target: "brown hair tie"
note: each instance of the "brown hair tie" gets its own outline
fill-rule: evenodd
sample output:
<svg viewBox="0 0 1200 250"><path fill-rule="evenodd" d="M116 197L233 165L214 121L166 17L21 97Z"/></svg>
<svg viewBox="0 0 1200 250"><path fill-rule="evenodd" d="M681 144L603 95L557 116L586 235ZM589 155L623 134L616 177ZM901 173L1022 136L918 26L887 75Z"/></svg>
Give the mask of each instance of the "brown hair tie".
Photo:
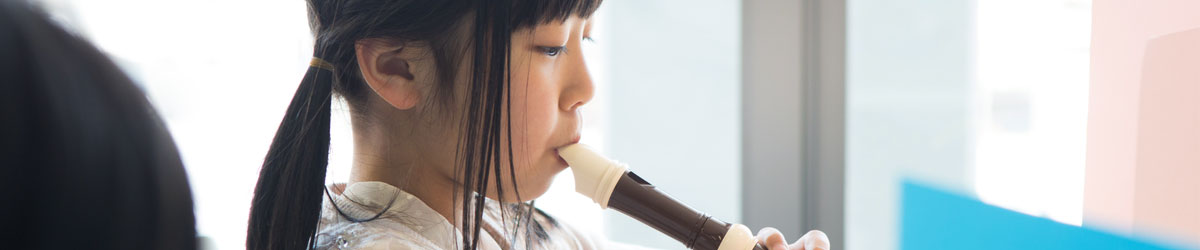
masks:
<svg viewBox="0 0 1200 250"><path fill-rule="evenodd" d="M334 70L334 66L330 63L329 62L317 57L313 57L310 63L310 66L318 68L332 71Z"/></svg>

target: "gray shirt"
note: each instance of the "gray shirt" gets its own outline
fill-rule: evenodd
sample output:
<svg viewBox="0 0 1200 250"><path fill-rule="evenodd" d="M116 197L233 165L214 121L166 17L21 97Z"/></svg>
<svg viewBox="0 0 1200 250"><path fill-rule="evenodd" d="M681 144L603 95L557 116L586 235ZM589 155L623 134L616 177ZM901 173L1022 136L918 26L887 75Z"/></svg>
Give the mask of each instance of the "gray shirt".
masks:
<svg viewBox="0 0 1200 250"><path fill-rule="evenodd" d="M348 185L341 194L331 193L332 198L326 200L320 221L317 240L318 249L370 249L374 250L391 249L460 249L462 236L453 224L416 197L393 186L380 182L360 182ZM587 250L625 247L610 246L600 238L581 232L538 211L533 212L533 233L529 234L523 229L516 232L512 230L515 212L509 212L507 221L501 215L499 202L487 198L485 202L484 222L480 234L480 249L526 249L526 238L531 238L534 243L532 249L572 249ZM362 220L371 218L377 215L381 215L373 220L354 222L346 217ZM506 225L510 230L501 230ZM334 205L342 211L335 210Z"/></svg>

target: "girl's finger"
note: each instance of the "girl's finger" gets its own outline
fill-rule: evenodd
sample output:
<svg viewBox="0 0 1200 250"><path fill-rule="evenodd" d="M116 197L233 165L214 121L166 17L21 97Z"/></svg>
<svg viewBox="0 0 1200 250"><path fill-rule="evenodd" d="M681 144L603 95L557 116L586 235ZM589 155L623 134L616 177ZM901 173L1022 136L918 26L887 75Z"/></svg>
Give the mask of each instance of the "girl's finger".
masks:
<svg viewBox="0 0 1200 250"><path fill-rule="evenodd" d="M811 230L795 242L789 246L789 249L818 250L830 250L830 244L827 235L821 231L817 230Z"/></svg>
<svg viewBox="0 0 1200 250"><path fill-rule="evenodd" d="M781 232L774 228L770 227L765 227L758 232L757 237L758 241L763 243L770 250L781 250L788 249L784 237Z"/></svg>

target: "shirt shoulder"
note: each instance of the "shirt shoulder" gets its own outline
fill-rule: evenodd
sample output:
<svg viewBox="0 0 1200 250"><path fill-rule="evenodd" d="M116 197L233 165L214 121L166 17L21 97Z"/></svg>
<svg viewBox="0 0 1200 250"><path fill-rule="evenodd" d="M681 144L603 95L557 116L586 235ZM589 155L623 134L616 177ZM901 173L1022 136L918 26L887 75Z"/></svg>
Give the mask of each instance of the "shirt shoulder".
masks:
<svg viewBox="0 0 1200 250"><path fill-rule="evenodd" d="M317 238L317 249L358 250L396 250L419 249L447 249L443 246L435 243L420 233L407 226L387 220L374 220L363 222L342 221L322 226Z"/></svg>
<svg viewBox="0 0 1200 250"><path fill-rule="evenodd" d="M343 192L339 192L325 201L318 227L317 249L452 249L456 247L456 234L452 225L418 199L413 196L387 184L373 182L350 184Z"/></svg>

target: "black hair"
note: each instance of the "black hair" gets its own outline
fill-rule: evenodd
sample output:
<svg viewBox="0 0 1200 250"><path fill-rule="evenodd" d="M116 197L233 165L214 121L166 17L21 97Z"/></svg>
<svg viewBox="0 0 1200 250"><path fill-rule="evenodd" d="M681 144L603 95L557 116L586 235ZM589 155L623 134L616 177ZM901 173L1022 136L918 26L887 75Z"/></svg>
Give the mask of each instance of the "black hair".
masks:
<svg viewBox="0 0 1200 250"><path fill-rule="evenodd" d="M24 1L0 1L0 151L0 192L6 192L0 206L0 229L3 248L20 249L197 249L197 244L193 206L184 168L175 146L165 126L142 91L117 66L90 43L54 23L39 9Z"/></svg>
<svg viewBox="0 0 1200 250"><path fill-rule="evenodd" d="M502 145L511 146L511 138L500 138L510 119L502 115L508 107L508 76L511 35L516 30L554 21L563 21L572 16L588 17L600 5L600 0L464 0L438 1L348 0L307 0L310 22L315 38L314 57L326 60L333 66L332 70L310 67L301 82L276 133L262 167L252 203L247 238L247 249L297 249L314 247L328 161L331 104L334 94L340 95L352 106L359 104L368 93L359 73L354 46L355 41L370 38L382 38L402 42L428 42L437 70L434 98L441 100L452 100L454 78L460 61L470 55L470 79L466 97L467 103L459 137L456 163L457 182L464 185L450 194L461 197L463 211L459 218L463 229L463 248L477 249L485 199L476 199L476 194L488 194L488 179L494 179L497 193L504 198L500 172L502 166L514 174L511 150L501 152ZM458 26L471 30L464 37L454 32ZM501 154L508 155L508 162L501 162Z"/></svg>

